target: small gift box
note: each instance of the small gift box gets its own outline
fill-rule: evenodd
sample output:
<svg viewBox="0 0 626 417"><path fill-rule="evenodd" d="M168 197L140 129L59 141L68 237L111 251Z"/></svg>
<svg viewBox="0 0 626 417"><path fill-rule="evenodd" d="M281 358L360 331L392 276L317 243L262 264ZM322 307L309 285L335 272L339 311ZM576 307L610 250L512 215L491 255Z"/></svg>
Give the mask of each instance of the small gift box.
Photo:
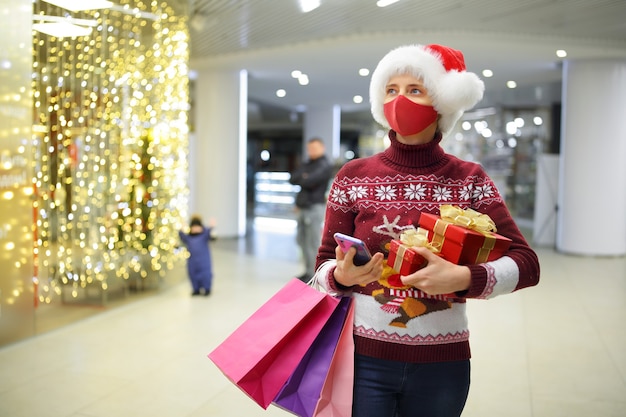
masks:
<svg viewBox="0 0 626 417"><path fill-rule="evenodd" d="M494 260L502 256L510 246L511 240L495 233L495 225L489 216L482 214L470 209L464 210L455 206L443 205L439 208L441 216L425 213L420 214L419 226L428 230L428 238L434 246L440 249L441 256L451 262L461 265L482 263L488 261Z"/></svg>
<svg viewBox="0 0 626 417"><path fill-rule="evenodd" d="M401 275L407 275L417 271L427 263L424 258L413 250L412 247L419 246L424 246L429 247L428 238L428 231L421 229L416 230L410 230L402 233L399 240L395 239L390 242L389 255L387 261L388 265Z"/></svg>

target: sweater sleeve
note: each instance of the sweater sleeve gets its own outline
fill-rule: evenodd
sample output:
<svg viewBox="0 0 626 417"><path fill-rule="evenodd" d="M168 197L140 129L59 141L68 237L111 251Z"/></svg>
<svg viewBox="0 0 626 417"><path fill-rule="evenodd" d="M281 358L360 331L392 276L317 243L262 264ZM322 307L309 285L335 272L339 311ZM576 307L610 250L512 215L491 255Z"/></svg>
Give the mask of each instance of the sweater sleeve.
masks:
<svg viewBox="0 0 626 417"><path fill-rule="evenodd" d="M211 235L212 229L211 227L204 227L202 234L203 238L204 241L208 243L211 239Z"/></svg>
<svg viewBox="0 0 626 417"><path fill-rule="evenodd" d="M337 200L345 202L350 201L347 192L342 184L342 178L345 171L345 165L335 177L331 185L330 192L330 196L326 208L323 232L322 233L321 242L318 252L316 266L317 271L315 279L319 285L329 292L338 294L346 291L350 289L340 287L338 283L334 280L334 272L336 264L336 260L335 249L337 245L334 239L334 233L340 232L354 237L354 224L356 214L349 205L339 208L332 202ZM365 237L355 236L364 239Z"/></svg>
<svg viewBox="0 0 626 417"><path fill-rule="evenodd" d="M537 255L527 242L516 224L502 199L498 198L483 207L476 207L475 209L490 216L496 224L498 233L512 240L509 250L500 259L476 265L469 265L471 273L471 287L461 295L466 298L479 298L488 299L499 295L506 294L528 287L537 285L539 281L540 269ZM485 175L486 181L485 185L495 188L489 177Z"/></svg>
<svg viewBox="0 0 626 417"><path fill-rule="evenodd" d="M350 292L351 288L340 285L334 278L334 271L336 267L336 259L329 259L321 264L316 271L314 278L315 283L318 288L334 296L339 296L344 295Z"/></svg>

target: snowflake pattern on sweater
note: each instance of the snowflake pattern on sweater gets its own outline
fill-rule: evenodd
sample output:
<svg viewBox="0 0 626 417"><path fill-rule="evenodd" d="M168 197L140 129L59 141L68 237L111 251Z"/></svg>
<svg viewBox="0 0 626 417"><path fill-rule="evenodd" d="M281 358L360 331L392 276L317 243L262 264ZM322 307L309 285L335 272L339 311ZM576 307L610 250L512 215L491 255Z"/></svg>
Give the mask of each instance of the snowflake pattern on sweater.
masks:
<svg viewBox="0 0 626 417"><path fill-rule="evenodd" d="M411 175L405 176L397 175L393 177L375 178L364 177L342 178L334 182L329 195L329 204L336 209L344 211L359 209L386 209L391 208L413 210L417 208L430 211L442 204L451 204L467 207L470 202L477 206L488 204L494 200L500 200L500 196L491 180L474 176L459 180L428 175L419 176Z"/></svg>

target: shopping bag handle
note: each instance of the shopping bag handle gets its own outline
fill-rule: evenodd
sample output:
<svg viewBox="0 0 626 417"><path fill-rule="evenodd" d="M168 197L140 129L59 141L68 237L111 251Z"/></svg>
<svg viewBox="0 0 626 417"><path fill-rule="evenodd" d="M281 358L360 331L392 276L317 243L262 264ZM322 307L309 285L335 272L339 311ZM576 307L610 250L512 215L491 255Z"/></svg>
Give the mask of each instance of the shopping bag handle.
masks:
<svg viewBox="0 0 626 417"><path fill-rule="evenodd" d="M325 293L327 293L326 292L318 282L314 274L309 280L307 283L307 285L313 288L318 291Z"/></svg>

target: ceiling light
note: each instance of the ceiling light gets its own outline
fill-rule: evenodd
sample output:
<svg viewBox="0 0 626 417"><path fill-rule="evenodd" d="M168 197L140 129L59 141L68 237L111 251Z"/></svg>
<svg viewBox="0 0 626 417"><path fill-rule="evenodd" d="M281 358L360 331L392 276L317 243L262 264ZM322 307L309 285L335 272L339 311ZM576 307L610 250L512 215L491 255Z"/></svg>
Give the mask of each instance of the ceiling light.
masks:
<svg viewBox="0 0 626 417"><path fill-rule="evenodd" d="M506 129L507 134L512 135L516 134L518 130L518 127L514 121L511 121L506 123Z"/></svg>
<svg viewBox="0 0 626 417"><path fill-rule="evenodd" d="M37 23L33 24L33 29L45 34L59 38L86 36L92 33L92 28L73 24L68 22L48 22L46 23Z"/></svg>
<svg viewBox="0 0 626 417"><path fill-rule="evenodd" d="M281 98L286 96L286 90L282 89L280 89L276 91L276 96Z"/></svg>
<svg viewBox="0 0 626 417"><path fill-rule="evenodd" d="M307 75L306 74L302 74L298 77L298 81L300 85L308 85L309 83L309 79Z"/></svg>
<svg viewBox="0 0 626 417"><path fill-rule="evenodd" d="M194 13L191 17L189 21L191 28L198 32L200 32L206 27L207 21L207 16L198 13Z"/></svg>
<svg viewBox="0 0 626 417"><path fill-rule="evenodd" d="M559 49L561 50L557 50L556 53L557 57L561 58L565 58L567 56L567 52L565 50Z"/></svg>
<svg viewBox="0 0 626 417"><path fill-rule="evenodd" d="M363 97L359 95L355 95L353 98L353 102L356 104L359 104L363 102Z"/></svg>
<svg viewBox="0 0 626 417"><path fill-rule="evenodd" d="M33 21L46 22L71 23L75 25L84 26L96 27L98 23L96 20L90 19L83 19L68 17L57 16L43 15L33 15Z"/></svg>
<svg viewBox="0 0 626 417"><path fill-rule="evenodd" d="M101 0L43 0L46 2L59 7L76 12L78 11L89 10L110 8L114 5L111 1Z"/></svg>
<svg viewBox="0 0 626 417"><path fill-rule="evenodd" d="M482 71L482 75L487 78L489 78L493 76L493 71L489 69L486 69Z"/></svg>
<svg viewBox="0 0 626 417"><path fill-rule="evenodd" d="M476 132L480 134L484 129L488 128L488 124L486 121L482 120L474 122L474 128L476 131Z"/></svg>
<svg viewBox="0 0 626 417"><path fill-rule="evenodd" d="M364 77L369 75L370 70L366 68L362 68L360 69L359 70L359 75Z"/></svg>
<svg viewBox="0 0 626 417"><path fill-rule="evenodd" d="M303 13L307 13L319 7L321 2L319 1L321 0L299 0L301 10Z"/></svg>
<svg viewBox="0 0 626 417"><path fill-rule="evenodd" d="M517 86L516 82L511 80L512 81L507 81L506 85L507 85L508 88L513 89L517 87Z"/></svg>
<svg viewBox="0 0 626 417"><path fill-rule="evenodd" d="M379 7L385 7L395 3L399 1L400 0L378 0L376 4Z"/></svg>
<svg viewBox="0 0 626 417"><path fill-rule="evenodd" d="M292 78L299 78L302 74L302 72L298 70L293 70L291 73Z"/></svg>

